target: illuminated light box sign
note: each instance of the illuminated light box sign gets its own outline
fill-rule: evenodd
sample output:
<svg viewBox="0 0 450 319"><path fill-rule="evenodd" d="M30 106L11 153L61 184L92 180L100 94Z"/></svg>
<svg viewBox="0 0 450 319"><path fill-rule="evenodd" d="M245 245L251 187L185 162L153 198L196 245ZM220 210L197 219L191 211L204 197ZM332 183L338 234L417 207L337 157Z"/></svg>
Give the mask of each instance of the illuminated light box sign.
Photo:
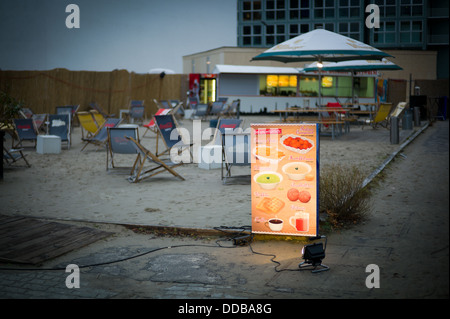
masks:
<svg viewBox="0 0 450 319"><path fill-rule="evenodd" d="M298 236L318 236L318 221L319 143L318 124L251 124L251 147L252 151L251 180L252 233Z"/></svg>

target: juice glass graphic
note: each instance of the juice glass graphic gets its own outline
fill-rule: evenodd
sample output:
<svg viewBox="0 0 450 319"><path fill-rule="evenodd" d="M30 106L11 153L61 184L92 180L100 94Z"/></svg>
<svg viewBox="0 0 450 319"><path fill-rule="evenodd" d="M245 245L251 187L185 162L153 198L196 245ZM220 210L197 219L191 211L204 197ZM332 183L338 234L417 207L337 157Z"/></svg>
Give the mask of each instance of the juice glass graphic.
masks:
<svg viewBox="0 0 450 319"><path fill-rule="evenodd" d="M294 227L297 231L302 232L307 232L309 229L309 213L303 212L296 212L295 215L290 217L289 221L290 225Z"/></svg>

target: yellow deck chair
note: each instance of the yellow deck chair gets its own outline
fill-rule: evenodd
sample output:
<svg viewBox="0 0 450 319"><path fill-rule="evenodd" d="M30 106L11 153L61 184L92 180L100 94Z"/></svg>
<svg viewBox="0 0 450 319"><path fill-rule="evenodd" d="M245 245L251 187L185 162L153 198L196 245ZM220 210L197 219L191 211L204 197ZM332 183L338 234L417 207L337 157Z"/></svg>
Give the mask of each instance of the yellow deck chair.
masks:
<svg viewBox="0 0 450 319"><path fill-rule="evenodd" d="M94 119L93 115L89 112L77 112L77 117L82 129L82 138L89 138L93 136L98 131L99 127ZM86 132L86 136L84 136L84 132Z"/></svg>
<svg viewBox="0 0 450 319"><path fill-rule="evenodd" d="M95 110L90 110L90 112L92 115L98 126L98 127L102 127L102 126L105 122L106 121L104 116L102 114Z"/></svg>
<svg viewBox="0 0 450 319"><path fill-rule="evenodd" d="M390 114L392 107L392 103L380 103L379 107L375 115L373 120L368 120L369 124L371 124L373 128L375 128L379 125L385 127L387 127L388 123L388 118Z"/></svg>

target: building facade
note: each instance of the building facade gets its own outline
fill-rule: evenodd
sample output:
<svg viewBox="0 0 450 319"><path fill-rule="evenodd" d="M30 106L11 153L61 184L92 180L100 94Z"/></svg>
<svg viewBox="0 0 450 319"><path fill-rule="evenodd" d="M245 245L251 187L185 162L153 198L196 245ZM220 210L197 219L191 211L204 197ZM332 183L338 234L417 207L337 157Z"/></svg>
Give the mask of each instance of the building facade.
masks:
<svg viewBox="0 0 450 319"><path fill-rule="evenodd" d="M312 0L238 0L238 19L237 42L239 47L270 47L304 33L321 28L344 35L383 50L428 50L437 51L439 66L437 70L437 78L448 78L449 12L449 2L441 0ZM374 25L376 11L372 10L379 10L379 25ZM370 4L375 4L377 8L371 9Z"/></svg>
<svg viewBox="0 0 450 319"><path fill-rule="evenodd" d="M269 110L286 105L305 105L305 100L313 105L315 98L306 96L307 90L303 86L314 82L305 75L298 76L298 86L282 87L267 89L268 78L277 74L265 74L245 73L246 67L283 67L302 68L315 61L285 64L274 61L250 61L256 56L275 45L304 33L320 28L335 32L373 46L391 55L390 61L400 66L403 70L389 71L379 71L377 77L381 80L389 80L389 92L396 92L396 97L390 97L393 101L408 100L416 80L434 81L439 80L448 81L449 63L449 2L442 0L237 0L237 47L222 47L183 56L183 73L189 74L194 73L206 74L214 73L217 85L216 91L218 96L227 96L232 99L240 98L242 107L255 111L255 105L264 106ZM338 96L344 99L354 98L340 92L348 79L336 77L333 82L333 87L324 90L324 96L332 99ZM242 66L241 70L230 72L217 70L216 65ZM366 96L357 93L359 98L374 100L375 94L373 90ZM232 82L236 94L231 93L228 84ZM379 10L379 22L374 18L375 10ZM439 95L447 95L445 87L439 91ZM369 78L360 78L360 86L362 81L373 81ZM297 102L299 97L303 98L302 103ZM365 86L374 88L372 83ZM298 95L289 94L296 91ZM371 4L377 5L372 9ZM241 82L244 77L246 82Z"/></svg>

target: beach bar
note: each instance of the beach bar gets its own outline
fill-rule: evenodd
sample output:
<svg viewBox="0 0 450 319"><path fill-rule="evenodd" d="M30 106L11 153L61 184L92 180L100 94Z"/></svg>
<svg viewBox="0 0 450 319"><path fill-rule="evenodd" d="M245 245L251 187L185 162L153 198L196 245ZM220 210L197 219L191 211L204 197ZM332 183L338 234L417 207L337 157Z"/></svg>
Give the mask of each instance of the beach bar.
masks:
<svg viewBox="0 0 450 319"><path fill-rule="evenodd" d="M263 111L270 112L296 106L303 108L318 106L319 84L319 77L318 72L306 72L301 68L228 65L217 65L213 71L217 80L217 97L226 97L230 100L240 99L240 108L242 112L255 113ZM330 102L339 102L343 104L354 104L364 110L376 101L378 78L379 73L375 71L355 72L352 77L351 72L340 72L322 71L321 92L322 98L321 105Z"/></svg>

